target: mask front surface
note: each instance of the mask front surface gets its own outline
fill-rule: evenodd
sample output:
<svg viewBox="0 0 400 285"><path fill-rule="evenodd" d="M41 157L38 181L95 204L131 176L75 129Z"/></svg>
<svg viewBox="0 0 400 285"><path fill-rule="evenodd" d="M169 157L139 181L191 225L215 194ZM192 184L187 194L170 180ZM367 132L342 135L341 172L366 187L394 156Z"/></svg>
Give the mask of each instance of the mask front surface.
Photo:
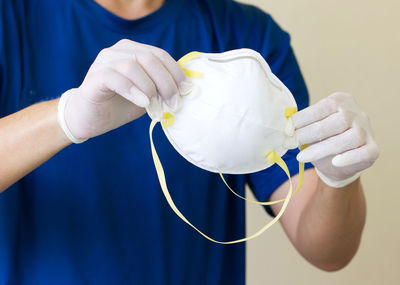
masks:
<svg viewBox="0 0 400 285"><path fill-rule="evenodd" d="M189 54L180 61L182 66L189 72L189 77L194 86L191 92L187 95L182 97L182 106L179 111L172 113L175 122L163 131L176 150L186 159L200 168L216 173L239 174L256 172L271 166L266 156L269 152L274 151L280 156L284 155L287 150L283 145L286 138L285 129L290 128L290 119L284 115L287 110L296 110L296 103L291 93L277 77L273 74L265 61L259 53L249 49L240 49L218 54Z"/></svg>
<svg viewBox="0 0 400 285"><path fill-rule="evenodd" d="M268 65L260 54L252 50L246 49L241 49L218 54L189 53L178 62L190 79L194 86L191 92L182 98L182 105L180 109L174 112L170 111L166 104L162 104L163 108L163 114L156 114L155 118L162 117L161 124L168 139L177 151L187 160L200 168L213 172L220 173L223 181L234 194L243 199L248 200L231 189L224 179L221 173L236 174L242 174L255 172L268 168L276 162L288 176L290 187L285 199L269 202L252 202L263 205L270 205L278 203L283 203L280 211L275 218L254 234L242 239L231 241L218 241L213 239L193 225L178 209L169 193L163 168L153 143L152 132L158 120L154 119L151 123L149 130L152 154L162 191L173 211L185 222L210 241L222 244L231 244L246 241L258 236L279 220L286 208L293 193L290 172L281 157L288 149L283 145L288 145L287 141L292 141L291 145L296 145L293 126L290 116L297 111L296 103L291 93L277 77L272 73ZM295 193L300 189L303 177L304 164L299 164L299 183Z"/></svg>

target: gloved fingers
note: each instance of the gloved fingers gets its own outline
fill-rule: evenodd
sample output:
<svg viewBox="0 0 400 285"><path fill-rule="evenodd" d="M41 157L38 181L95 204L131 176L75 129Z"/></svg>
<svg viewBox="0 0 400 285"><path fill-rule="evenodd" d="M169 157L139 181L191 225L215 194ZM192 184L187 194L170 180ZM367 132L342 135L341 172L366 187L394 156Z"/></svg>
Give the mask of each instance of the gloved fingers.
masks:
<svg viewBox="0 0 400 285"><path fill-rule="evenodd" d="M111 91L111 95L109 92L105 92L110 98L113 96L112 93L115 93L123 97L129 101L139 106L143 107L148 105L149 101L148 97L130 81L127 77L116 71L110 68L106 68L100 72L98 80L102 84L101 89Z"/></svg>
<svg viewBox="0 0 400 285"><path fill-rule="evenodd" d="M177 84L187 79L185 74L178 64L169 54L169 53L162 49L155 46L140 43L125 39L122 39L113 46L112 49L130 55L132 54L132 52L143 54L148 53L155 55L165 66L171 73Z"/></svg>
<svg viewBox="0 0 400 285"><path fill-rule="evenodd" d="M150 52L160 60L172 76L182 95L186 95L191 91L192 87L192 83L188 79L182 69L176 61L165 51L159 48L153 46L145 45L140 44L132 42L128 42L124 44L124 42L122 39L122 44L116 45L111 48L106 48L101 51L96 59L96 66L94 66L93 70L102 64L113 65L115 61L126 60L130 60L133 56L136 60L135 54L140 50L141 54Z"/></svg>
<svg viewBox="0 0 400 285"><path fill-rule="evenodd" d="M131 51L121 50L113 48L106 48L102 50L101 50L97 56L94 62L90 68L92 72L98 71L98 69L103 68L107 65L111 64L114 62L131 58L135 55Z"/></svg>
<svg viewBox="0 0 400 285"><path fill-rule="evenodd" d="M303 127L296 130L296 134L299 144L299 145L310 144L318 142L335 135L342 133L350 128L352 124L352 114L341 110L340 112L336 112L321 120L315 122Z"/></svg>
<svg viewBox="0 0 400 285"><path fill-rule="evenodd" d="M169 53L161 49L156 47L152 47L152 52L164 65L173 77L181 95L187 95L192 89L193 85L188 79L182 68L179 65L169 54Z"/></svg>
<svg viewBox="0 0 400 285"><path fill-rule="evenodd" d="M162 106L161 105L160 96L154 96L150 98L150 103L147 107L146 110L151 119L157 121L161 121L163 112Z"/></svg>
<svg viewBox="0 0 400 285"><path fill-rule="evenodd" d="M148 107L150 103L150 99L148 98L146 94L145 94L138 88L134 85L133 85L130 90L130 97L124 97L138 106L143 108L147 108Z"/></svg>
<svg viewBox="0 0 400 285"><path fill-rule="evenodd" d="M296 113L291 116L295 127L297 129L301 128L305 126L321 120L338 111L338 107L336 101L328 97Z"/></svg>
<svg viewBox="0 0 400 285"><path fill-rule="evenodd" d="M151 53L148 52L144 53L137 54L136 60L143 68L148 75L152 80L156 86L158 92L162 98L169 107L174 110L178 109L180 105L180 93L174 79L170 73L156 56Z"/></svg>
<svg viewBox="0 0 400 285"><path fill-rule="evenodd" d="M112 68L123 75L127 77L139 89L150 98L157 96L157 88L152 80L143 69L139 63L132 59L125 59L120 61L113 63Z"/></svg>
<svg viewBox="0 0 400 285"><path fill-rule="evenodd" d="M336 155L332 160L332 164L337 167L344 167L359 164L363 164L363 169L359 169L358 171L365 169L372 165L379 156L379 151L378 147L374 141L363 146L346 152L341 154Z"/></svg>
<svg viewBox="0 0 400 285"><path fill-rule="evenodd" d="M350 150L358 148L366 144L366 132L362 129L358 127L353 127L344 132L340 134L326 139L320 142L311 145L307 148L300 152L297 156L298 161L303 162L313 162L329 156L346 152Z"/></svg>
<svg viewBox="0 0 400 285"><path fill-rule="evenodd" d="M336 102L338 106L341 106L347 109L346 107L350 107L350 109L354 109L351 107L356 106L357 106L357 108L355 109L359 110L359 109L356 103L354 98L351 94L342 92L336 92L332 94L328 96L328 97Z"/></svg>

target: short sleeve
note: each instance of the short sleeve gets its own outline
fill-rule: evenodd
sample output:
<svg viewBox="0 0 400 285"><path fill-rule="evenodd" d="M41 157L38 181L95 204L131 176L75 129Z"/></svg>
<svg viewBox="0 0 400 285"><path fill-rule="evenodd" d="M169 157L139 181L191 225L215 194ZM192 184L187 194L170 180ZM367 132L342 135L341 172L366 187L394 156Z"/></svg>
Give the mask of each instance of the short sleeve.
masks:
<svg viewBox="0 0 400 285"><path fill-rule="evenodd" d="M4 62L3 55L5 54L4 49L4 34L3 30L4 28L4 24L3 22L5 18L4 15L4 8L3 6L5 5L3 0L0 0L0 103L1 101L2 92L3 90L2 89L4 85L3 80L4 82Z"/></svg>
<svg viewBox="0 0 400 285"><path fill-rule="evenodd" d="M0 0L0 118L6 116L19 110L20 92L24 82L20 81L23 75L22 70L24 70L22 63L23 59L21 55L22 41L21 42L23 29L20 21L24 3L20 1L14 1Z"/></svg>
<svg viewBox="0 0 400 285"><path fill-rule="evenodd" d="M260 52L264 57L270 66L272 71L288 88L292 93L296 101L299 111L309 105L309 98L307 88L293 51L290 44L290 38L289 34L282 30L274 20L269 15L265 15L267 19L265 25L267 25L265 29L266 33L263 39L262 47L260 48ZM261 201L267 201L273 192L288 179L285 173L278 165L274 165L265 170L247 175L246 180L257 199ZM298 164L296 157L299 151L299 149L289 151L282 157L286 163L292 176L296 175L299 171ZM312 164L309 163L305 165L306 169L313 168ZM266 207L267 212L271 215L273 215L270 207Z"/></svg>

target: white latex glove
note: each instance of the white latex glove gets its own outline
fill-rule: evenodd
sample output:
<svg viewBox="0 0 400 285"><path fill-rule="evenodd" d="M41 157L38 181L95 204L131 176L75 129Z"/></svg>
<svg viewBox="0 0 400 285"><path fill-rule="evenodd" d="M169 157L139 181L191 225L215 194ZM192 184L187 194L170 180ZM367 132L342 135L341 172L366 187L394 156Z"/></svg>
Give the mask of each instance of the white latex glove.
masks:
<svg viewBox="0 0 400 285"><path fill-rule="evenodd" d="M331 187L340 188L345 186L356 180L360 175L361 171L371 166L378 157L379 153L378 147L373 138L371 127L367 115L360 109L351 95L344 93L335 93L309 107L293 115L292 119L296 132L295 132L299 145L309 145L309 147L299 153L297 159L301 162L312 162L321 180Z"/></svg>
<svg viewBox="0 0 400 285"><path fill-rule="evenodd" d="M80 87L69 90L62 95L58 108L58 120L66 135L76 144L119 127L143 115L147 110L151 118L159 120L162 114L161 104L166 104L170 109L175 110L180 107L180 95L188 93L191 89L191 85L183 71L177 63L168 53L161 49L124 39L109 48L103 49L97 56Z"/></svg>

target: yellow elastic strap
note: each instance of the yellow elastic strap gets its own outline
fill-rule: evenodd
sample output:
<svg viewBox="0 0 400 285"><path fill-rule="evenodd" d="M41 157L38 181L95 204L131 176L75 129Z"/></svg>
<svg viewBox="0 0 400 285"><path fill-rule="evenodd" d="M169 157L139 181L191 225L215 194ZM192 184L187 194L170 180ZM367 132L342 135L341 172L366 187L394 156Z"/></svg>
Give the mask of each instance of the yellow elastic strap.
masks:
<svg viewBox="0 0 400 285"><path fill-rule="evenodd" d="M287 107L285 110L285 116L287 119L297 112L297 107Z"/></svg>
<svg viewBox="0 0 400 285"><path fill-rule="evenodd" d="M182 67L191 60L196 57L202 54L201 52L194 51L192 52L191 52L183 56L183 57L178 60L178 64Z"/></svg>
<svg viewBox="0 0 400 285"><path fill-rule="evenodd" d="M277 155L275 151L273 151L268 154L268 158L271 163L276 163L283 169L287 176L289 180L289 190L285 199L284 200L282 207L277 216L266 225L259 230L254 234L248 237L236 240L230 241L218 241L212 238L205 234L187 220L184 215L180 212L174 203L170 194L167 187L165 175L163 168L155 148L152 136L153 130L157 122L156 121L152 121L149 128L149 132L151 147L152 154L154 163L160 184L163 193L168 203L173 211L186 223L194 229L200 234L207 239L213 242L220 244L233 244L247 241L255 238L259 236L278 221L286 209L292 195L292 182L290 174L286 164L282 159L282 158Z"/></svg>
<svg viewBox="0 0 400 285"><path fill-rule="evenodd" d="M193 51L195 52L191 52L185 55L180 59L178 60L178 64L180 65L187 77L196 78L200 78L204 75L202 73L184 68L184 65L194 58L202 54L201 52Z"/></svg>
<svg viewBox="0 0 400 285"><path fill-rule="evenodd" d="M196 78L201 78L203 75L203 73L191 70L185 69L187 68L182 68L187 77Z"/></svg>
<svg viewBox="0 0 400 285"><path fill-rule="evenodd" d="M222 179L224 183L231 192L238 197L248 202L249 202L260 205L272 205L280 203L285 201L285 199L275 200L277 201L262 202L251 199L245 198L247 197L242 196L232 189L226 181L222 173L219 173L221 178ZM299 176L298 185L295 191L292 196L292 197L298 193L303 183L304 175L304 163L299 162ZM297 107L287 107L285 110L285 116L287 119L297 112ZM308 145L299 146L301 151L308 147Z"/></svg>
<svg viewBox="0 0 400 285"><path fill-rule="evenodd" d="M276 201L262 202L251 199L249 199L239 194L229 186L222 173L219 173L222 180L227 187L233 194L242 199L248 202L249 202L260 205L272 205L280 203L285 201L285 199L275 200ZM298 185L295 191L292 195L292 197L299 192L300 189L303 183L304 175L304 163L299 162L299 176ZM307 146L305 145L300 147L300 151L306 148Z"/></svg>
<svg viewBox="0 0 400 285"><path fill-rule="evenodd" d="M168 127L173 125L174 123L174 118L173 114L172 114L168 112L164 112L163 115L163 121L161 123L163 129L167 128Z"/></svg>

